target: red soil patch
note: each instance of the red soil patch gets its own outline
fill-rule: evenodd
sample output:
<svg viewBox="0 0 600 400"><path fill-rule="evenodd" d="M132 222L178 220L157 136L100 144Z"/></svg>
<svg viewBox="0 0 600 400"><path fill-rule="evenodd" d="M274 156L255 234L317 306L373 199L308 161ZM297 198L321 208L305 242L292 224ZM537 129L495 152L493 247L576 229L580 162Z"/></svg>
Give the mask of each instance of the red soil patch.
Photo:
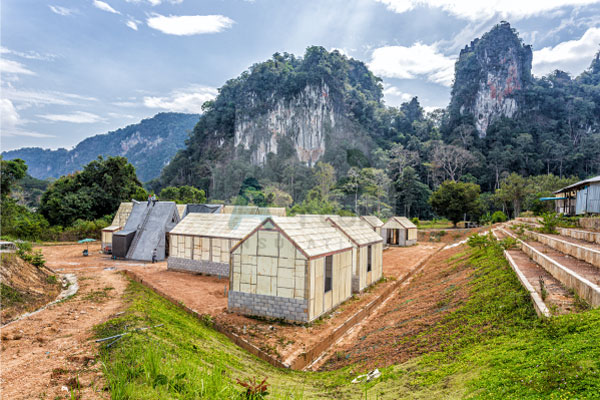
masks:
<svg viewBox="0 0 600 400"><path fill-rule="evenodd" d="M471 271L466 262L466 255L451 262L447 259L465 250L464 246L458 246L438 253L417 274L389 299L373 317L363 323L360 328L331 348L328 353L328 358L321 367L322 370L331 370L354 364L360 369L370 370L377 367L383 367L403 362L418 355L439 349L441 344L434 333L424 338L417 338L418 334L427 330L436 324L447 314L458 307L468 296L468 288L466 284L469 280Z"/></svg>

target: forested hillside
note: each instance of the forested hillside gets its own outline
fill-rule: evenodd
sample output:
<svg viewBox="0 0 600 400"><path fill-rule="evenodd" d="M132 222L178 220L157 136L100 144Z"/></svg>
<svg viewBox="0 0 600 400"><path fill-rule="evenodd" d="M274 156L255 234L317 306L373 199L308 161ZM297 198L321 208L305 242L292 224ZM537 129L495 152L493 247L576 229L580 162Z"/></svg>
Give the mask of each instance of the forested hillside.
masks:
<svg viewBox="0 0 600 400"><path fill-rule="evenodd" d="M83 140L72 150L62 149L52 150L38 148L24 148L3 153L3 159L10 160L18 158L22 159L27 163L29 174L37 179L55 178L81 170L83 166L100 156L124 156L136 167L137 175L143 182L157 177L164 166L168 163L178 150L184 147L184 143L200 116L196 114L168 113L159 113L153 117L106 134L98 135Z"/></svg>
<svg viewBox="0 0 600 400"><path fill-rule="evenodd" d="M433 215L427 199L444 180L472 182L480 185L482 192L495 192L512 172L525 176L551 174L560 177L584 177L600 173L600 52L587 71L575 78L560 70L539 79L531 75L532 51L504 21L463 49L456 64L452 98L447 109L425 114L416 97L398 107L388 107L383 103L381 80L373 75L363 63L334 51L329 52L320 47L309 47L302 58L287 54L275 54L272 59L254 65L239 77L226 82L215 100L205 104L204 112L186 146L152 185L156 189L171 185L192 185L205 190L210 199L239 202L295 204L298 212L314 210L317 204L324 204L322 212L342 208L357 212L389 212L424 217ZM543 184L543 191L553 190L553 185Z"/></svg>

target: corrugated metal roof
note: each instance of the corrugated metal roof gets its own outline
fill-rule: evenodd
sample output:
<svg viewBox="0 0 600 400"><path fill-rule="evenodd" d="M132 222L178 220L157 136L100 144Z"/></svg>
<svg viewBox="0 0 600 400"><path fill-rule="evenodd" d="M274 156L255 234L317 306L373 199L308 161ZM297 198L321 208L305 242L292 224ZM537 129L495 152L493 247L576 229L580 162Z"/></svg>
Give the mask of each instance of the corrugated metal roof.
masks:
<svg viewBox="0 0 600 400"><path fill-rule="evenodd" d="M235 239L242 239L259 225L268 216L257 215L223 214L190 213L176 226L171 230L171 234L178 235L176 234L186 235L212 237Z"/></svg>
<svg viewBox="0 0 600 400"><path fill-rule="evenodd" d="M359 217L337 217L327 218L353 242L358 246L362 246L383 241L382 237L373 230L373 227Z"/></svg>
<svg viewBox="0 0 600 400"><path fill-rule="evenodd" d="M360 218L367 222L372 227L381 227L385 224L376 216L372 215L364 215L366 216L361 216Z"/></svg>
<svg viewBox="0 0 600 400"><path fill-rule="evenodd" d="M352 248L352 243L340 232L323 219L317 218L295 217L271 217L270 219L284 232L309 258L316 257L329 253L333 253Z"/></svg>
<svg viewBox="0 0 600 400"><path fill-rule="evenodd" d="M600 183L600 175L589 179L580 181L571 185L565 187L554 192L555 194L572 190L577 188L577 187L592 183Z"/></svg>

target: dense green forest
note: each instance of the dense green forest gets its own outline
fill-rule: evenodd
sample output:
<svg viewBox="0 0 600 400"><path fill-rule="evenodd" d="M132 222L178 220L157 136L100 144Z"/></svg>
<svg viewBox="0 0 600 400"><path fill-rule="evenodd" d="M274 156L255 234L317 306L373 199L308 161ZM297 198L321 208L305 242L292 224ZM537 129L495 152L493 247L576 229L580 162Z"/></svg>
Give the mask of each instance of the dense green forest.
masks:
<svg viewBox="0 0 600 400"><path fill-rule="evenodd" d="M290 214L377 214L384 218L393 214L428 220L442 215L455 223L463 219L487 223L501 218L498 211L512 217L527 209L539 215L551 209L552 204L537 200L570 183L600 173L600 51L585 72L574 78L559 70L538 79L531 75L531 50L505 22L464 48L457 62L451 101L447 109L425 113L416 97L396 108L384 104L382 82L361 62L318 46L309 47L303 57L279 53L224 84L215 100L204 103L203 114L182 149L163 170L160 178L147 182L143 188L136 168L123 157L93 160L80 171L51 182L37 180L28 176L26 162L2 160L2 233L29 238L60 238L67 231L88 232L107 224L121 201L146 198L149 193L157 193L161 199L181 202L212 202L287 207ZM306 147L300 142L307 139L323 140L324 149ZM307 149L319 155L317 163L300 161ZM275 131L265 117L282 120L282 131ZM308 120L294 120L290 115L308 115ZM246 146L240 132L253 136ZM256 158L257 151L263 151L264 159ZM274 142L276 147L258 148Z"/></svg>
<svg viewBox="0 0 600 400"><path fill-rule="evenodd" d="M435 215L428 200L433 192L446 180L476 183L486 200L478 215L501 208L511 213L516 205L491 196L513 172L522 176L552 175L560 178L554 185L600 174L600 53L595 56L588 70L575 78L560 70L538 79L531 75L531 50L507 23L501 23L465 49L457 62L451 102L448 109L425 113L416 97L396 108L384 105L381 81L361 62L321 47L309 47L302 58L287 54L275 54L272 59L254 65L239 77L226 82L215 100L205 104L204 113L183 149L150 187L157 189L171 185L191 185L204 190L212 201L264 204L269 193L276 193L281 205L292 204L304 211L309 202L332 202L322 210L344 209L357 213L377 212L429 218ZM356 135L367 134L367 147L348 147L345 142L326 143L326 151L319 164L310 167L299 161L293 143L296 133L292 130L279 134L277 151L269 154L264 164L252 164L245 148L234 144L236 120L253 118L270 111L278 100L289 101L310 85L329 88L335 114L351 120L357 128ZM477 83L491 73L502 88L488 87L496 101L514 101L514 112L509 116L491 117L485 132L479 134L474 99L482 87ZM254 198L244 194L248 180L254 181L253 190L262 193ZM559 187L550 185L536 185L531 191L547 193ZM495 91L504 90L501 98Z"/></svg>

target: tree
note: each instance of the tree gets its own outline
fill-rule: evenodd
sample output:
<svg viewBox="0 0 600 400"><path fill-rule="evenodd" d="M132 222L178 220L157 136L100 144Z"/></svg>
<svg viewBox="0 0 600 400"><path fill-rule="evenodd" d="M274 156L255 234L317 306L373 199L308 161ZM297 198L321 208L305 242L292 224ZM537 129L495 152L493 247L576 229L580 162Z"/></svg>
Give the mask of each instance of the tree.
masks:
<svg viewBox="0 0 600 400"><path fill-rule="evenodd" d="M409 218L413 215L420 215L411 213L414 210L418 210L422 205L426 204L431 195L431 191L428 186L419 181L415 170L411 167L407 167L402 176L396 183L396 213L404 215Z"/></svg>
<svg viewBox="0 0 600 400"><path fill-rule="evenodd" d="M518 217L521 211L521 207L526 197L531 191L530 186L525 178L513 172L505 179L500 183L500 188L496 190L496 195L503 203L512 203L513 213L513 217Z"/></svg>
<svg viewBox="0 0 600 400"><path fill-rule="evenodd" d="M475 159L473 155L466 150L460 147L452 145L440 145L433 149L432 160L434 168L443 179L448 179L455 182L459 180L465 171L467 167L473 163Z"/></svg>
<svg viewBox="0 0 600 400"><path fill-rule="evenodd" d="M70 226L76 219L93 220L115 212L122 201L129 201L140 192L141 184L136 175L134 167L123 157L109 157L105 159L99 156L98 159L91 162L85 166L83 170L74 174L61 177L51 184L41 199L39 211L52 225Z"/></svg>
<svg viewBox="0 0 600 400"><path fill-rule="evenodd" d="M463 219L465 215L473 217L478 213L479 205L479 197L480 189L479 185L472 183L445 181L432 195L430 199L431 205L436 213L445 217L452 221L455 227L457 223Z"/></svg>
<svg viewBox="0 0 600 400"><path fill-rule="evenodd" d="M206 202L206 196L204 190L198 189L194 187L185 185L180 187L174 187L172 186L162 189L159 196L160 200L167 200L174 201L179 204L201 204Z"/></svg>
<svg viewBox="0 0 600 400"><path fill-rule="evenodd" d="M1 163L0 166L0 194L2 199L6 199L10 194L12 190L15 183L21 179L25 177L27 170L27 166L23 160L19 159L8 161L3 160L0 156Z"/></svg>
<svg viewBox="0 0 600 400"><path fill-rule="evenodd" d="M329 200L329 196L330 192L335 185L336 181L335 176L335 170L331 164L326 163L322 162L317 162L315 169L314 174L316 181L317 186L321 189L321 195L324 200Z"/></svg>

